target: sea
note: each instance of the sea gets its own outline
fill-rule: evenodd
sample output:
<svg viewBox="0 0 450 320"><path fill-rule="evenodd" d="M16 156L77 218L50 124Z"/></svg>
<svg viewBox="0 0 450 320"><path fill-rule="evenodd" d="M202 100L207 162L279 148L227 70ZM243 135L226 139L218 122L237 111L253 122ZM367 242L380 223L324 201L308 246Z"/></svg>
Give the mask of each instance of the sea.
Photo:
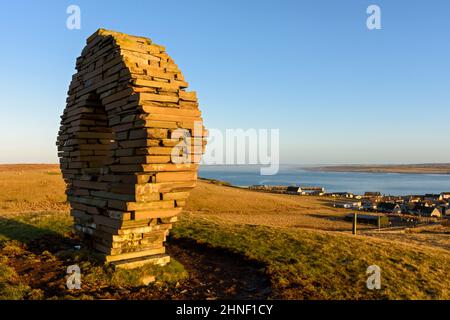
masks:
<svg viewBox="0 0 450 320"><path fill-rule="evenodd" d="M260 174L260 167L256 166L227 166L201 165L199 171L199 176L203 178L225 181L237 186L264 185L278 185L317 186L324 187L327 192L351 192L355 194L363 194L368 191L373 192L377 191L387 195L406 195L450 192L450 174L413 174L381 173L339 172L312 171L299 166L281 166L279 171L276 175L266 176Z"/></svg>

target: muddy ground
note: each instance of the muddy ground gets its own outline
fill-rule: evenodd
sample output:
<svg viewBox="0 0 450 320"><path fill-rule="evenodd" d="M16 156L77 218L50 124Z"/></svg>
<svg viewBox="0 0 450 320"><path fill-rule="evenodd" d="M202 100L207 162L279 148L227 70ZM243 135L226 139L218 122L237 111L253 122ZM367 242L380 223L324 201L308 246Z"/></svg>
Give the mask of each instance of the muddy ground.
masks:
<svg viewBox="0 0 450 320"><path fill-rule="evenodd" d="M67 290L66 285L67 276L66 271L68 266L74 263L70 258L64 257L59 253L71 250L80 243L69 238L56 239L50 235L29 242L25 244L16 244L12 247L3 242L1 255L7 257L8 265L16 270L21 282L32 289L28 299L65 299L69 298L80 299L135 299L139 300L158 299L267 299L271 293L270 282L264 272L264 267L233 253L201 245L185 239L171 239L167 246L167 253L183 265L188 274L188 278L177 283L167 284L151 284L147 286L129 287L105 286L83 282L80 290Z"/></svg>

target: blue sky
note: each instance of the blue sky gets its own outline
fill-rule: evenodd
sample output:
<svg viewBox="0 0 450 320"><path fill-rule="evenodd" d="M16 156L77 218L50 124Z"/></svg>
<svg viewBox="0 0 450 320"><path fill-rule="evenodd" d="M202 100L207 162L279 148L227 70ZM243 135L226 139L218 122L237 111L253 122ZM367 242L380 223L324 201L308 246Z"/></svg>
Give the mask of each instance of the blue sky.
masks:
<svg viewBox="0 0 450 320"><path fill-rule="evenodd" d="M0 163L33 162L57 162L55 140L76 58L80 53L87 37L100 27L148 37L165 46L183 72L192 89L198 92L206 126L212 128L279 128L281 137L281 162L307 164L332 163L399 163L450 162L450 128L447 124L450 114L450 2L444 0L416 1L347 0L245 1L109 1L16 1L4 5L0 13L2 44L0 52ZM66 25L66 9L71 3L81 7L81 30L67 30ZM381 7L382 30L367 30L367 6L375 3Z"/></svg>

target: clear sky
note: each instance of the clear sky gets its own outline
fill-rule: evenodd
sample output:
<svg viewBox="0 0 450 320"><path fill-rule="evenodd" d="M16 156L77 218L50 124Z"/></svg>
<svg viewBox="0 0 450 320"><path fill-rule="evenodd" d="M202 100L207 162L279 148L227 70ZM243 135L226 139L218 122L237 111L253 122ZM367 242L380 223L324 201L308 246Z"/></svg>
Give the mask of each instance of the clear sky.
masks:
<svg viewBox="0 0 450 320"><path fill-rule="evenodd" d="M259 1L244 0L140 1L15 1L1 4L0 17L1 42L0 59L0 163L35 162L57 162L55 142L70 80L74 70L76 57L80 54L87 37L100 27L148 37L165 47L183 72L192 90L197 90L206 126L212 128L279 128L281 137L281 162L304 164L335 163L401 163L450 162L449 138L450 134L450 2L446 0L408 1L361 0ZM372 3L381 7L382 30L368 30L366 9ZM71 3L81 7L81 30L66 29L67 8Z"/></svg>

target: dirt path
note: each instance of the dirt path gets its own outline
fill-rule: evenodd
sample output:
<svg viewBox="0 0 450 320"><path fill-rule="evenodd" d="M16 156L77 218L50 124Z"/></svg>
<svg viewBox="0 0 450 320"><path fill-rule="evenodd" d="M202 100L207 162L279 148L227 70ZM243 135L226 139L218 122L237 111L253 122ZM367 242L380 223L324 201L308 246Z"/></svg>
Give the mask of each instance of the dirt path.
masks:
<svg viewBox="0 0 450 320"><path fill-rule="evenodd" d="M247 260L238 255L221 250L206 247L205 245L199 245L188 240L172 240L168 246L168 253L178 261L183 264L189 275L189 279L186 285L184 299L266 299L270 293L270 282L263 272L263 267Z"/></svg>

